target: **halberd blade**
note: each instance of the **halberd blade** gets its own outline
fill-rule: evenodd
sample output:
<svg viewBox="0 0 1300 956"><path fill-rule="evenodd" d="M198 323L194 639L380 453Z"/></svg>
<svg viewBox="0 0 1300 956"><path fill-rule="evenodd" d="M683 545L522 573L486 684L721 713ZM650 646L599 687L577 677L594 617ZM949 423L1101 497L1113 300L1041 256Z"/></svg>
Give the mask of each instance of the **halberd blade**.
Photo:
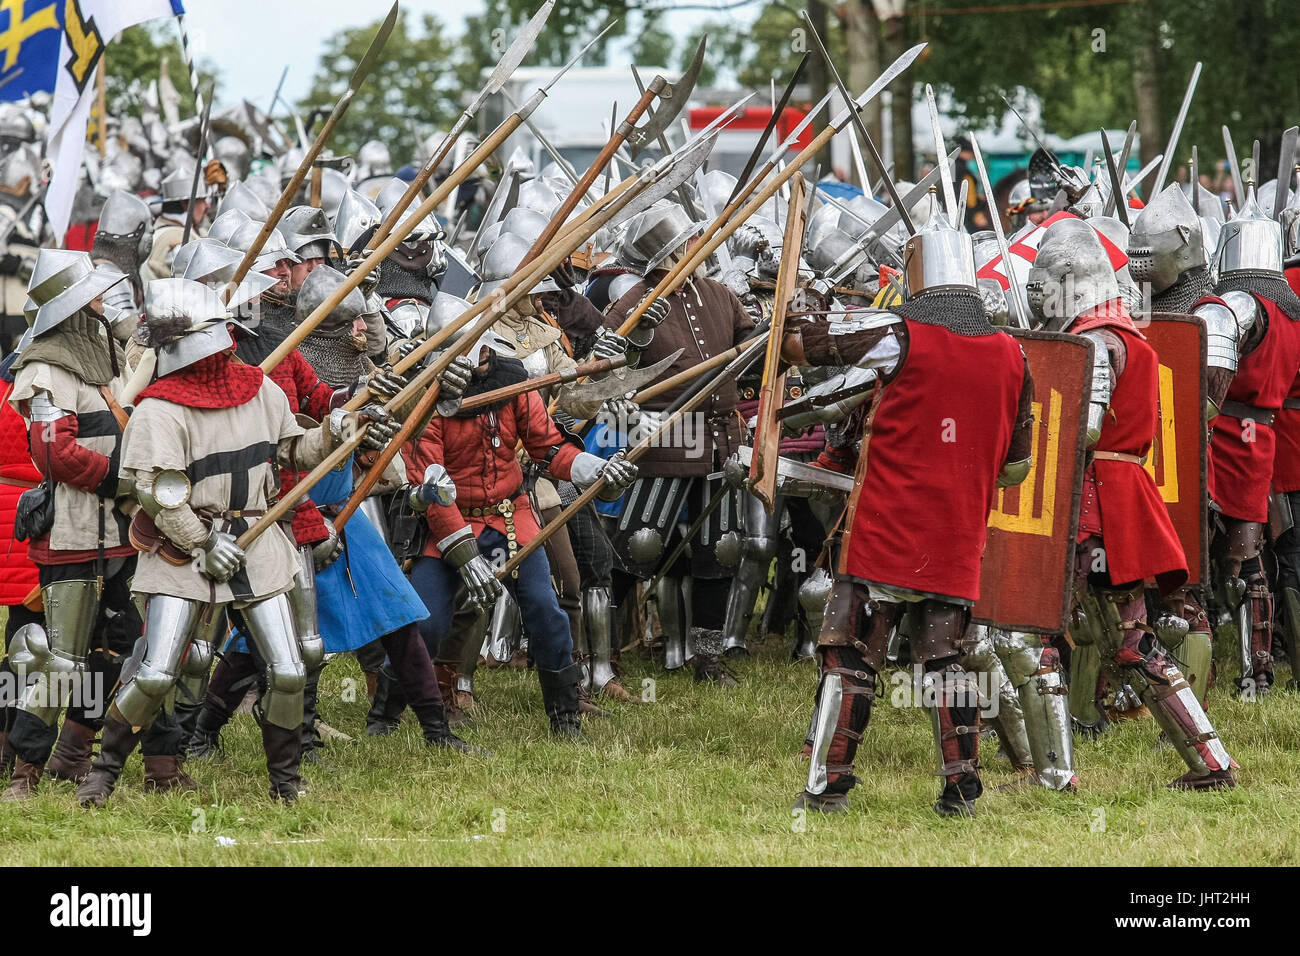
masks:
<svg viewBox="0 0 1300 956"><path fill-rule="evenodd" d="M692 63L676 83L667 83L658 95L658 104L643 126L634 128L627 136L625 142L632 157L636 157L653 140L663 133L684 107L694 89L702 64L708 36L702 36Z"/></svg>

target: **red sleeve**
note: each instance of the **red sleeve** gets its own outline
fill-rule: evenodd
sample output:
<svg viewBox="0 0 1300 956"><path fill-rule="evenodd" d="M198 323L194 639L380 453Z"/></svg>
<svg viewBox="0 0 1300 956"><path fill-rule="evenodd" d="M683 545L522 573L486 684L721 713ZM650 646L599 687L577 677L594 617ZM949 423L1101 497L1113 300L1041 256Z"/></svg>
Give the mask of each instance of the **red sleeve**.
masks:
<svg viewBox="0 0 1300 956"><path fill-rule="evenodd" d="M111 459L76 443L79 427L76 415L65 415L52 422L33 422L28 430L29 447L33 461L42 475L87 492L98 493L106 478L110 477L115 490L117 481L116 473L110 474Z"/></svg>
<svg viewBox="0 0 1300 956"><path fill-rule="evenodd" d="M297 545L313 545L325 540L329 537L323 516L316 504L308 498L304 498L293 510L292 533ZM289 469L281 469L281 495L287 494L298 482L300 476Z"/></svg>
<svg viewBox="0 0 1300 956"><path fill-rule="evenodd" d="M311 365L296 351L290 354L293 365L292 370L299 400L300 411L318 422L323 421L328 416L330 399L334 389L320 380Z"/></svg>
<svg viewBox="0 0 1300 956"><path fill-rule="evenodd" d="M406 463L408 480L413 484L421 484L427 466L435 462L441 463L451 471L445 460L443 447L442 420L435 416L418 439L405 445L403 457ZM453 505L431 505L425 514L434 545L455 532L470 524L457 506Z"/></svg>
<svg viewBox="0 0 1300 956"><path fill-rule="evenodd" d="M551 475L562 480L569 480L572 462L583 449L559 431L554 422L547 413L545 404L537 392L528 392L515 398L515 413L518 421L527 423L526 427L519 428L520 437L527 452L534 461L545 462L553 447L557 449L550 462L548 470Z"/></svg>

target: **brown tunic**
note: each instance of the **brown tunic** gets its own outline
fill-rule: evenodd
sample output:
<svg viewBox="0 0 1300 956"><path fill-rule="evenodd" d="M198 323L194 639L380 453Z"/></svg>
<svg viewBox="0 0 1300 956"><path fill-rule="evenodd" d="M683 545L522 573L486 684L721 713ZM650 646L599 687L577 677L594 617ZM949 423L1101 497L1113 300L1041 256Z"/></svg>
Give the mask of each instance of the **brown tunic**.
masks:
<svg viewBox="0 0 1300 956"><path fill-rule="evenodd" d="M654 364L680 348L684 351L662 375L667 379L733 347L752 333L755 322L733 293L714 280L695 277L666 298L670 307L666 318L655 330L654 338L641 355L641 365ZM704 475L712 472L744 442L744 430L736 412L738 393L735 380L725 383L698 409L691 428L682 435L690 441L650 449L638 462L641 475L651 477ZM643 280L612 305L606 317L606 327L617 328L652 287ZM643 407L651 412L666 409L691 386L682 386L647 401Z"/></svg>

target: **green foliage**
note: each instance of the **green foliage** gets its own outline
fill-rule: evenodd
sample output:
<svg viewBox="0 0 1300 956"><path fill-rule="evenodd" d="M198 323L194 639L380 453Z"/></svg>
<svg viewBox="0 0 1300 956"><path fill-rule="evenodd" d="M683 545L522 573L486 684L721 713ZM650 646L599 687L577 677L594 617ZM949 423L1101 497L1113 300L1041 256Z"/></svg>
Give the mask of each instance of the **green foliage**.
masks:
<svg viewBox="0 0 1300 956"><path fill-rule="evenodd" d="M180 95L179 112L182 119L194 113L194 103L188 70L183 56L175 21L168 20L134 26L127 29L107 48L106 103L110 115L140 115L150 84L159 80L163 58L167 59L168 76ZM205 93L216 76L210 63L199 60L198 67L201 88ZM220 86L219 81L216 88L220 103Z"/></svg>
<svg viewBox="0 0 1300 956"><path fill-rule="evenodd" d="M441 22L431 14L424 14L414 28L405 12L400 14L373 72L361 86L330 144L336 154L353 154L367 141L374 138L388 145L396 163L418 154L418 141L451 122L461 109L458 76L454 69L455 43L444 35ZM330 111L346 89L351 73L366 51L379 26L379 21L366 27L343 29L328 39L310 91L298 106L306 123L309 110Z"/></svg>

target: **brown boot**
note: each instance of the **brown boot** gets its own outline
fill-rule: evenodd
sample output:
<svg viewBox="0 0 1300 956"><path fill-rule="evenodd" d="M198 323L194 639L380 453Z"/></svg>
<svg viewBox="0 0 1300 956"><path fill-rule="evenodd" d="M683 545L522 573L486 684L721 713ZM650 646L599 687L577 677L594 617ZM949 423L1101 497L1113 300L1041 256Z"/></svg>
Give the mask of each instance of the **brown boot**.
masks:
<svg viewBox="0 0 1300 956"><path fill-rule="evenodd" d="M105 717L99 755L93 763L91 772L78 787L76 794L79 805L88 808L102 808L106 806L126 761L139 742L145 728L135 729L128 724L117 711L115 706L111 706Z"/></svg>
<svg viewBox="0 0 1300 956"><path fill-rule="evenodd" d="M145 775L143 789L147 792L167 793L165 792L196 793L198 789L197 783L182 770L182 758L178 755L159 755L157 756L143 756Z"/></svg>
<svg viewBox="0 0 1300 956"><path fill-rule="evenodd" d="M625 703L639 704L643 701L625 688L618 679L614 678L610 680L598 691L598 695L617 701Z"/></svg>
<svg viewBox="0 0 1300 956"><path fill-rule="evenodd" d="M373 703L378 685L378 673L372 672L366 672L364 675L366 684L368 700Z"/></svg>
<svg viewBox="0 0 1300 956"><path fill-rule="evenodd" d="M468 716L459 704L457 689L457 679L460 665L456 662L444 663L435 661L434 666L435 675L443 702L448 725L452 728L463 726L468 722Z"/></svg>
<svg viewBox="0 0 1300 956"><path fill-rule="evenodd" d="M50 778L80 784L92 770L91 757L96 731L90 727L72 720L65 719L58 739L45 768L47 774Z"/></svg>
<svg viewBox="0 0 1300 956"><path fill-rule="evenodd" d="M21 802L30 799L35 795L35 791L44 769L43 765L30 763L17 758L11 784L0 796L0 802Z"/></svg>

